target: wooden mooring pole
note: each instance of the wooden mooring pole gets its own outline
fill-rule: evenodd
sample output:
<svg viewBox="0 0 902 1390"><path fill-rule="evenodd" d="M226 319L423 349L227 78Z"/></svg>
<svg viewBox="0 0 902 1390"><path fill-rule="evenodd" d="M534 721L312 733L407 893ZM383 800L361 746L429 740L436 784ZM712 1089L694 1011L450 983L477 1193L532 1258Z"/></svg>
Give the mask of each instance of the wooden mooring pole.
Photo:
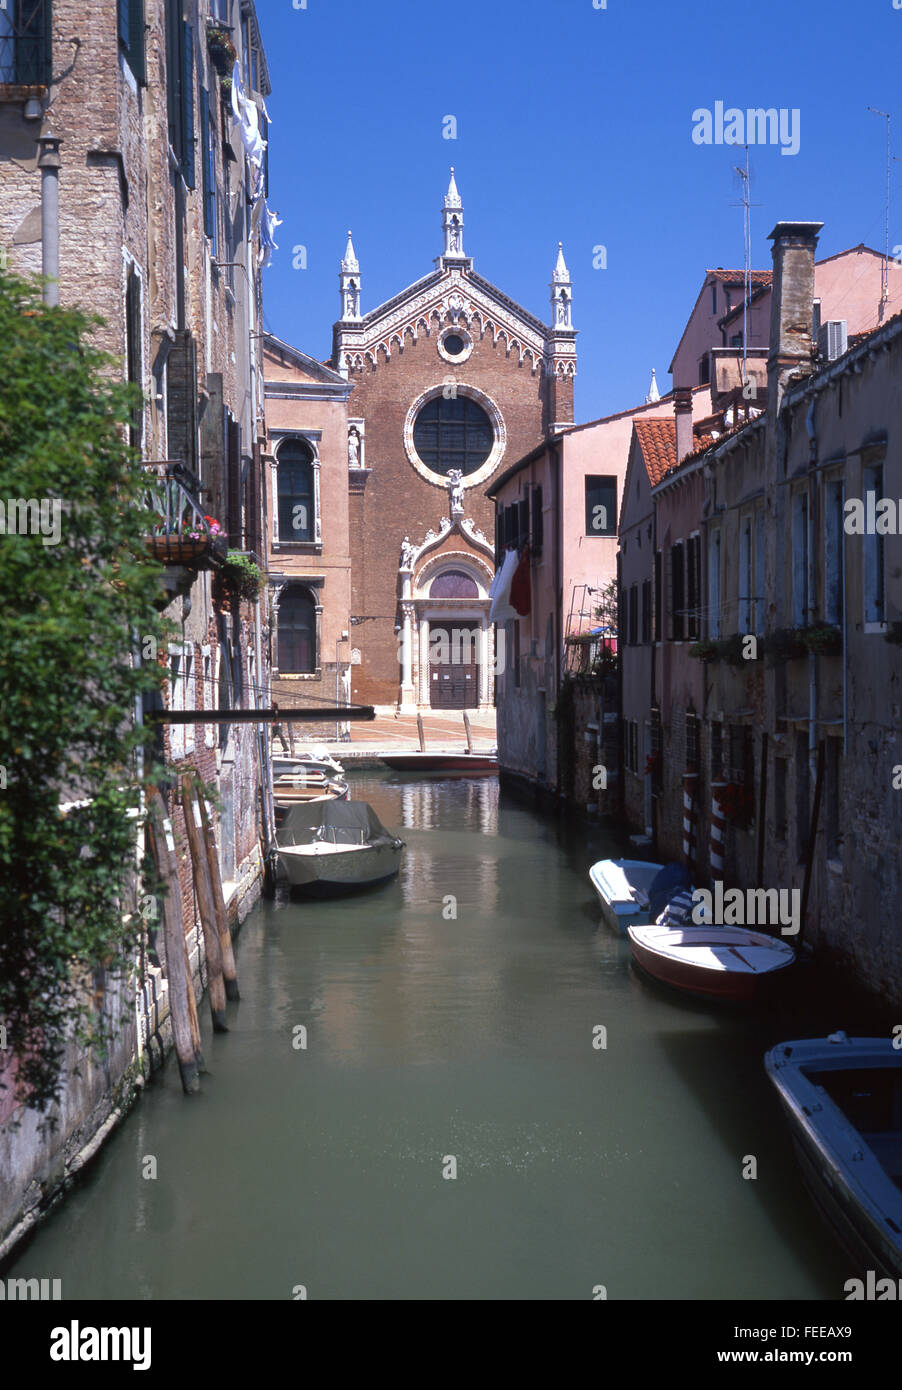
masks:
<svg viewBox="0 0 902 1390"><path fill-rule="evenodd" d="M473 744L469 718L467 712L463 711L463 717L468 751L471 755L473 751Z"/></svg>
<svg viewBox="0 0 902 1390"><path fill-rule="evenodd" d="M208 991L212 1022L215 1033L228 1031L226 1020L226 998L223 972L222 953L202 819L192 779L186 775L181 781L181 797L191 857L206 954Z"/></svg>
<svg viewBox="0 0 902 1390"><path fill-rule="evenodd" d="M426 749L423 722L422 716L418 712L417 717L417 725L420 751L425 753Z"/></svg>
<svg viewBox="0 0 902 1390"><path fill-rule="evenodd" d="M219 862L216 848L214 831L205 800L201 795L198 800L203 826L205 843L221 950L222 967L227 1000L234 1001L240 999L236 967L224 900Z"/></svg>
<svg viewBox="0 0 902 1390"><path fill-rule="evenodd" d="M153 790L148 795L149 815L146 826L149 849L160 877L167 890L162 900L163 934L170 1014L172 1019L174 1041L183 1089L188 1094L196 1093L200 1087L199 1072L201 1068L194 1045L188 999L190 993L179 881L175 861L173 835L159 791Z"/></svg>

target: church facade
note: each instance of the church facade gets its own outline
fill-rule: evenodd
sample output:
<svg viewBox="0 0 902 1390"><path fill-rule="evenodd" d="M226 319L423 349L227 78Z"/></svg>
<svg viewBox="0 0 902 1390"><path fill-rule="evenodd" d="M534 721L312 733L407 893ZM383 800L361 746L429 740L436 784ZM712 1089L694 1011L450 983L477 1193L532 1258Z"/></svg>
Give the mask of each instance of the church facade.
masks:
<svg viewBox="0 0 902 1390"><path fill-rule="evenodd" d="M560 248L551 283L552 323L547 326L478 274L464 250L464 207L452 172L442 211L443 251L432 271L377 308L362 313L361 270L350 234L340 273L342 316L333 328L332 370L351 386L347 406L347 481L351 593L348 619L350 700L392 710L490 708L494 701L495 637L489 621L489 589L495 570L494 509L484 493L494 478L548 435L572 423L576 351L571 309L571 282Z"/></svg>

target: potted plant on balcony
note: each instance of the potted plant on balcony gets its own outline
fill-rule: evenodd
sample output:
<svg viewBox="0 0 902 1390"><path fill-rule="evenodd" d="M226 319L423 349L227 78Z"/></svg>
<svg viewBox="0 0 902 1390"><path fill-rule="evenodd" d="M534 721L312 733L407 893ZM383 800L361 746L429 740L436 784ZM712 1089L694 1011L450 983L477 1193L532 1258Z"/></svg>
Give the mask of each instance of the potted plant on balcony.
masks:
<svg viewBox="0 0 902 1390"><path fill-rule="evenodd" d="M689 657L708 662L716 661L719 657L718 648L718 643L713 639L704 639L689 646L688 651Z"/></svg>
<svg viewBox="0 0 902 1390"><path fill-rule="evenodd" d="M805 655L806 648L801 636L802 629L790 628L784 628L776 630L766 638L765 645L769 663L772 667L783 664L788 661Z"/></svg>
<svg viewBox="0 0 902 1390"><path fill-rule="evenodd" d="M229 550L224 558L220 562L216 573L214 599L224 611L231 611L232 605L243 599L252 602L258 597L264 581L263 571L251 558L239 550Z"/></svg>
<svg viewBox="0 0 902 1390"><path fill-rule="evenodd" d="M807 650L816 655L825 655L838 654L842 649L842 631L837 627L830 624L821 624L804 629L801 634L801 639Z"/></svg>
<svg viewBox="0 0 902 1390"><path fill-rule="evenodd" d="M237 60L237 52L228 32L223 26L215 22L209 22L207 26L207 42L213 67L221 77L230 76Z"/></svg>
<svg viewBox="0 0 902 1390"><path fill-rule="evenodd" d="M148 547L155 558L165 564L179 564L191 567L199 567L201 561L226 543L220 525L214 518L203 516L205 526L201 529L196 525L191 531L182 527L154 532L147 539ZM161 517L164 525L166 520Z"/></svg>

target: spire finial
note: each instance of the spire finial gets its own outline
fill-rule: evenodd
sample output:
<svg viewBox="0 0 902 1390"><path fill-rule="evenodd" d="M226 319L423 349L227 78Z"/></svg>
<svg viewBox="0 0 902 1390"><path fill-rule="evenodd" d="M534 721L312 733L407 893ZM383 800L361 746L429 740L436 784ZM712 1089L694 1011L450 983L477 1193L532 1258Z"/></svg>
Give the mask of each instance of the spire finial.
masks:
<svg viewBox="0 0 902 1390"><path fill-rule="evenodd" d="M563 242L559 241L557 259L553 274L553 284L569 284L570 278L563 254L562 243Z"/></svg>
<svg viewBox="0 0 902 1390"><path fill-rule="evenodd" d="M445 208L461 208L462 202L456 182L454 166L450 167L450 179L447 193L445 197L444 204Z"/></svg>
<svg viewBox="0 0 902 1390"><path fill-rule="evenodd" d="M655 369L652 368L651 382L648 393L645 399L647 404L651 404L661 399L656 379Z"/></svg>
<svg viewBox="0 0 902 1390"><path fill-rule="evenodd" d="M349 228L347 245L344 257L341 263L341 269L346 272L351 273L359 272L359 266L353 244L351 232Z"/></svg>

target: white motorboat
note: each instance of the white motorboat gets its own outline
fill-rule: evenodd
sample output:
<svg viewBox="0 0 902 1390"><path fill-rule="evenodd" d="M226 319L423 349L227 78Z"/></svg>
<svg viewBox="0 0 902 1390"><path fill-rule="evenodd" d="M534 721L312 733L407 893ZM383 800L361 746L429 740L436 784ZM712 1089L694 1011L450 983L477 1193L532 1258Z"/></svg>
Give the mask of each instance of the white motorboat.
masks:
<svg viewBox="0 0 902 1390"><path fill-rule="evenodd" d="M785 941L745 928L714 924L673 926L659 922L653 925L631 925L627 932L634 961L653 978L674 988L702 998L729 1001L745 1001L755 998L776 973L795 963L795 952Z"/></svg>
<svg viewBox="0 0 902 1390"><path fill-rule="evenodd" d="M679 875L671 867L647 861L606 859L597 862L589 869L589 876L597 895L605 921L617 932L625 935L629 926L647 924L654 921L668 899L687 881L681 865ZM662 903L653 913L655 885L665 867L670 871Z"/></svg>
<svg viewBox="0 0 902 1390"><path fill-rule="evenodd" d="M278 833L276 842L279 861L291 886L312 893L347 891L384 881L398 872L404 842L384 828L369 803L337 800L327 800L298 805L291 809Z"/></svg>
<svg viewBox="0 0 902 1390"><path fill-rule="evenodd" d="M856 1265L855 1273L882 1275L895 1281L902 1278L902 1054L890 1036L849 1038L843 1031L821 1038L780 1043L765 1055L765 1068L779 1095L805 1183L821 1214Z"/></svg>
<svg viewBox="0 0 902 1390"><path fill-rule="evenodd" d="M303 771L320 772L331 778L343 778L345 770L342 764L335 759L324 745L318 745L291 756L272 756L273 778L291 775L300 775Z"/></svg>

